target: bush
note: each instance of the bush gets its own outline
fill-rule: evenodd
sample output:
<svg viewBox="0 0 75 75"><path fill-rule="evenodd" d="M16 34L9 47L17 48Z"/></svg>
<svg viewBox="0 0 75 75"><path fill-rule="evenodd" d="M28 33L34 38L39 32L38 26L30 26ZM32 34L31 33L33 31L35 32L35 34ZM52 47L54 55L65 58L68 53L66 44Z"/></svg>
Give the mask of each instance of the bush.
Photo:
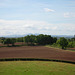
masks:
<svg viewBox="0 0 75 75"><path fill-rule="evenodd" d="M68 42L66 38L62 37L58 40L57 39L57 43L63 48L61 49L66 49L67 45L68 47Z"/></svg>
<svg viewBox="0 0 75 75"><path fill-rule="evenodd" d="M73 42L69 42L68 45L69 48L73 48L74 47Z"/></svg>

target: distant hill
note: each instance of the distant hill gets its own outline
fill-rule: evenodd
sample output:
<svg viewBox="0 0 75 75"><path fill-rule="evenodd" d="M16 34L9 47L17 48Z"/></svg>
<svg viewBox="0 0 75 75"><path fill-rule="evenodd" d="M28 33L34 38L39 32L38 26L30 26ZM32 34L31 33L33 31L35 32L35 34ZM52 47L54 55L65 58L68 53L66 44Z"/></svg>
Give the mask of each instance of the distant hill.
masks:
<svg viewBox="0 0 75 75"><path fill-rule="evenodd" d="M32 33L27 33L29 34L17 35L10 35L0 36L1 37L5 37L8 38L6 37L10 38L15 37L15 38L19 37L23 37L29 35L33 34ZM32 35L38 35L40 34L36 33L34 34Z"/></svg>
<svg viewBox="0 0 75 75"><path fill-rule="evenodd" d="M23 37L29 35L33 34L32 33L27 33L29 34L17 35L12 35L0 36L1 37L7 37L5 38L9 37L10 38L15 37L15 38L19 37ZM73 38L75 36L73 35L50 35L53 37L57 37L59 39L61 37L69 38ZM38 35L40 34L36 33L34 34L32 35Z"/></svg>
<svg viewBox="0 0 75 75"><path fill-rule="evenodd" d="M52 35L52 37L57 37L59 39L61 37L69 38L73 38L75 36L73 35Z"/></svg>

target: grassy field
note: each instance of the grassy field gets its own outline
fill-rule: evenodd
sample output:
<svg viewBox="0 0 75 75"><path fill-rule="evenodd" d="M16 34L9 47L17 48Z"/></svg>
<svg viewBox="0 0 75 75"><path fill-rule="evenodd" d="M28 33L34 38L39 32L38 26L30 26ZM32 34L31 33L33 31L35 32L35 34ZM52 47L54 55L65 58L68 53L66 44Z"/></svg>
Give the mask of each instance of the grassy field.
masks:
<svg viewBox="0 0 75 75"><path fill-rule="evenodd" d="M75 65L74 64L64 63L57 62L43 61L9 61L7 62L0 62L0 75L75 75Z"/></svg>
<svg viewBox="0 0 75 75"><path fill-rule="evenodd" d="M67 51L74 51L75 53L75 49L71 50L73 49L67 49Z"/></svg>
<svg viewBox="0 0 75 75"><path fill-rule="evenodd" d="M59 49L63 49L58 45L59 46L53 45L47 45L44 47L54 48ZM69 48L65 50L70 51L74 51L75 53L75 46L73 50L72 47L70 50Z"/></svg>

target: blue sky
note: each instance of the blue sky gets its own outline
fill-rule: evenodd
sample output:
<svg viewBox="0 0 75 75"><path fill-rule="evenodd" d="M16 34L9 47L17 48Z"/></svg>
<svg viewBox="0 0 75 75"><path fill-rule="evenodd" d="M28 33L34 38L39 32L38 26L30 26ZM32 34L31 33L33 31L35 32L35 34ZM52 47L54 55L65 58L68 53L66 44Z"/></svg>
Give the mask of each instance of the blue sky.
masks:
<svg viewBox="0 0 75 75"><path fill-rule="evenodd" d="M49 34L50 35L75 35L75 0L0 0L0 36L11 35L21 35L31 33Z"/></svg>

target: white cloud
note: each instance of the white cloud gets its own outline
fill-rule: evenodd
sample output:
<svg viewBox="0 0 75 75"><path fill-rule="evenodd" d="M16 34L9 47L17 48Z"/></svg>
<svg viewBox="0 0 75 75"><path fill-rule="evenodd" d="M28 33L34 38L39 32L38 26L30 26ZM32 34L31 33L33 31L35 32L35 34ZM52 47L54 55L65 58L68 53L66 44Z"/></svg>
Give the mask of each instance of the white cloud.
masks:
<svg viewBox="0 0 75 75"><path fill-rule="evenodd" d="M70 17L70 14L68 13L64 13L64 17L66 18Z"/></svg>
<svg viewBox="0 0 75 75"><path fill-rule="evenodd" d="M39 33L52 34L56 34L54 35L61 34L70 34L68 33L72 34L75 34L74 31L75 33L75 24L51 24L43 21L39 21L25 20L4 20L0 19L0 36L11 35L18 35L16 34L20 35L30 33Z"/></svg>
<svg viewBox="0 0 75 75"><path fill-rule="evenodd" d="M3 35L7 35L18 34L22 35L20 34L33 33L34 33L38 31L39 31L40 27L41 28L43 29L46 25L49 25L45 22L41 21L37 21L23 20L1 20L0 18L0 36Z"/></svg>
<svg viewBox="0 0 75 75"><path fill-rule="evenodd" d="M65 14L64 12L64 17L66 18L70 18L75 17L75 13L66 12Z"/></svg>
<svg viewBox="0 0 75 75"><path fill-rule="evenodd" d="M44 11L49 12L54 12L55 10L47 8L44 8Z"/></svg>

